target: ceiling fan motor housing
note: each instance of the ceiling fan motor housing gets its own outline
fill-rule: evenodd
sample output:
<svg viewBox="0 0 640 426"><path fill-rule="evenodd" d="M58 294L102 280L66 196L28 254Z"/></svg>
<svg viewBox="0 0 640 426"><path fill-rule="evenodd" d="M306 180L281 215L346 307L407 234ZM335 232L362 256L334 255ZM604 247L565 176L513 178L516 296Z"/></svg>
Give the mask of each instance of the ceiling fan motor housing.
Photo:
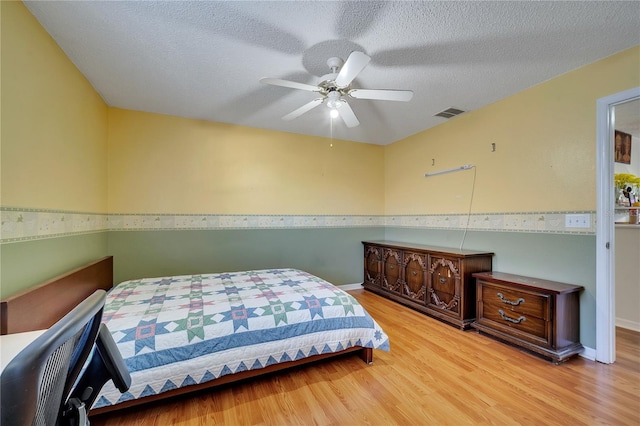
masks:
<svg viewBox="0 0 640 426"><path fill-rule="evenodd" d="M341 67L344 65L344 61L338 57L332 57L327 60L327 64L331 70L331 73L322 76L318 85L321 89L320 93L327 96L333 92L339 93L339 96L343 96L347 94L350 88L350 85L342 87L337 86L335 82Z"/></svg>

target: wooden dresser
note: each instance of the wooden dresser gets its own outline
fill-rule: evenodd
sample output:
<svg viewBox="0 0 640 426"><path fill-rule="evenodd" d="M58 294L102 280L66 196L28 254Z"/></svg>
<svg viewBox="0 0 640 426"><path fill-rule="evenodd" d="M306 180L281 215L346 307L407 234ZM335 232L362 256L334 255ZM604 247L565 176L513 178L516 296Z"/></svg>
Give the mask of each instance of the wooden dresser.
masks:
<svg viewBox="0 0 640 426"><path fill-rule="evenodd" d="M583 287L569 284L497 272L473 273L476 279L477 291L477 320L471 325L477 330L550 359L558 363L582 351L583 348L579 341L579 294Z"/></svg>
<svg viewBox="0 0 640 426"><path fill-rule="evenodd" d="M491 271L493 253L430 246L389 241L364 241L364 288L462 329L469 328L475 317L476 300L474 272Z"/></svg>

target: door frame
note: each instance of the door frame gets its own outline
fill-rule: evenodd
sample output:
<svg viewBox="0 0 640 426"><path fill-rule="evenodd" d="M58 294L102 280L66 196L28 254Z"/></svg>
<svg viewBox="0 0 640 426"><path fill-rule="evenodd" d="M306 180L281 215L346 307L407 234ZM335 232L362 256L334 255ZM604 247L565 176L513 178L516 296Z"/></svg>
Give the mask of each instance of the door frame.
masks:
<svg viewBox="0 0 640 426"><path fill-rule="evenodd" d="M615 359L615 260L614 204L613 175L614 171L613 152L613 147L615 119L615 106L636 99L640 98L640 87L636 87L597 100L597 137L596 168L597 200L596 223L596 360L603 363L613 363Z"/></svg>

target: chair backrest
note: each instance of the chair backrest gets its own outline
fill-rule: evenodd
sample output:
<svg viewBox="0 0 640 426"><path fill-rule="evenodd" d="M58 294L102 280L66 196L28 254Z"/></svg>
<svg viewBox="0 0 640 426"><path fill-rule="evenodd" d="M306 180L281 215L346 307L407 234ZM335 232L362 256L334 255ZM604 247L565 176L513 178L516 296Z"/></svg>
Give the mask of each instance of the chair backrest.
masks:
<svg viewBox="0 0 640 426"><path fill-rule="evenodd" d="M86 361L93 349L100 326L106 295L105 290L97 290L20 352L4 369L0 378L0 424L8 426L15 425L56 425L59 421L72 389Z"/></svg>

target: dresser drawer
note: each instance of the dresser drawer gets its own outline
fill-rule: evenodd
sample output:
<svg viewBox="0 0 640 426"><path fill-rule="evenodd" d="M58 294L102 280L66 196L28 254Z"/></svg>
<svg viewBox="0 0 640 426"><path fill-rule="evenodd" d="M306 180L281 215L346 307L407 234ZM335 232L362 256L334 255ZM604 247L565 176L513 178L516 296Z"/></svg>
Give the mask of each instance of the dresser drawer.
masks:
<svg viewBox="0 0 640 426"><path fill-rule="evenodd" d="M430 279L430 286L435 291L450 294L456 294L457 285L460 280L460 270L459 261L456 259L451 259L440 257L430 256L430 262L431 264L429 269Z"/></svg>
<svg viewBox="0 0 640 426"><path fill-rule="evenodd" d="M426 283L427 255L425 254L410 252L404 252L404 282L402 290L402 295L414 301L424 304L426 292Z"/></svg>
<svg viewBox="0 0 640 426"><path fill-rule="evenodd" d="M395 292L400 292L402 285L402 261L403 254L401 251L392 249L383 249L382 283L381 284L383 288Z"/></svg>
<svg viewBox="0 0 640 426"><path fill-rule="evenodd" d="M381 256L382 249L374 246L365 245L364 250L365 255L364 260L364 284L380 287L381 283L381 264L382 254Z"/></svg>
<svg viewBox="0 0 640 426"><path fill-rule="evenodd" d="M427 301L428 305L444 314L455 316L460 316L460 285L461 281L460 270L460 263L458 259L430 255L429 260L428 288Z"/></svg>

